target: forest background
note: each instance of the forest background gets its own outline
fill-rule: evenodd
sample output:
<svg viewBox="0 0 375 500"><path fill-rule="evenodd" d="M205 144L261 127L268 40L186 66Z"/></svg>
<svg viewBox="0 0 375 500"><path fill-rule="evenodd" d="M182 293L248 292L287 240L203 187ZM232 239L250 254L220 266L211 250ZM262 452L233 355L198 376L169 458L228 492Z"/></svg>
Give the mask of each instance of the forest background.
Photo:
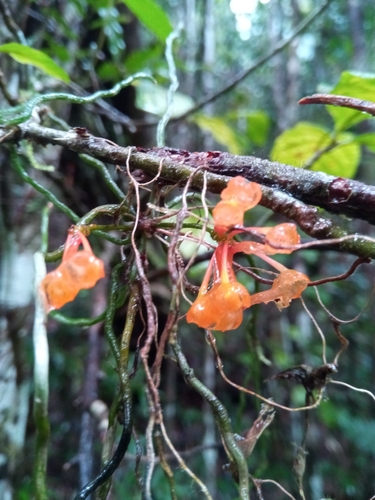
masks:
<svg viewBox="0 0 375 500"><path fill-rule="evenodd" d="M302 97L319 92L375 101L375 8L373 0L184 0L125 0L17 1L0 0L1 323L0 366L0 497L7 500L87 498L201 499L256 498L367 499L374 498L374 350L373 267L366 259L375 256L374 224L375 196L375 133L370 102L366 114L350 109L297 104ZM198 251L202 228L206 227L204 206L214 207L228 178L239 174L263 185L262 203L246 214L246 226L267 226L292 220L301 228L302 241L342 237L337 243L307 247L276 259L316 281L346 273L345 279L308 288L303 295L305 306L298 299L280 313L274 303L257 305L245 312L242 326L231 332L214 332L220 364L210 334L183 319L190 305L180 294L171 264L179 273L191 261L184 290L193 301L212 254L212 239ZM105 262L106 278L47 319L48 347L43 312L34 292L44 262L59 262L68 230L72 223L88 227L95 254ZM95 484L95 493L84 487L99 475L112 455L119 458L113 472ZM317 404L306 412L267 407L247 389L290 409ZM167 248L182 231L185 235L178 262L172 260ZM253 275L237 273L251 294L265 288ZM237 262L272 280L257 259L242 258ZM131 240L136 209L143 215L135 236L140 264ZM157 384L149 373L160 353L163 360ZM134 430L127 450L120 450L125 433ZM187 202L190 216L180 221L179 215ZM165 342L165 356L154 340ZM135 185L151 182L138 193ZM221 156L217 150L244 157ZM246 437L243 447L234 433ZM146 358L141 352L150 339ZM236 386L226 383L222 370ZM355 274L347 273L355 261Z"/></svg>

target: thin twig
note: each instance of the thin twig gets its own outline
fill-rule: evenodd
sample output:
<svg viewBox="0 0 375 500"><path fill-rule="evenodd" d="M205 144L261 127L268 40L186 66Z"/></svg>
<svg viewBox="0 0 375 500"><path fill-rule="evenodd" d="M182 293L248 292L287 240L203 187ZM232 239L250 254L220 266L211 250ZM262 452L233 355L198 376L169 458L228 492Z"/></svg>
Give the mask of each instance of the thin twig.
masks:
<svg viewBox="0 0 375 500"><path fill-rule="evenodd" d="M145 435L146 443L146 451L147 465L145 477L144 494L146 500L152 500L151 487L151 483L156 461L155 453L153 443L153 432L155 424L155 412L153 403L149 392L146 387L146 397L148 402L149 414L149 418L147 426Z"/></svg>
<svg viewBox="0 0 375 500"><path fill-rule="evenodd" d="M161 466L166 476L170 488L171 500L177 500L176 489L174 475L167 461L166 455L164 451L161 436L161 434L158 430L154 435L155 440Z"/></svg>
<svg viewBox="0 0 375 500"><path fill-rule="evenodd" d="M363 264L364 263L369 263L372 261L369 259L360 257L354 261L350 267L346 272L336 276L327 278L324 278L320 280L311 281L308 285L309 286L317 286L326 283L330 282L334 282L347 279L347 278L353 274L359 265Z"/></svg>
<svg viewBox="0 0 375 500"><path fill-rule="evenodd" d="M263 484L266 483L270 483L275 485L290 498L293 500L296 500L294 496L292 495L276 481L271 479L259 479L253 478L253 481L257 483Z"/></svg>
<svg viewBox="0 0 375 500"><path fill-rule="evenodd" d="M188 271L195 260L199 249L203 243L208 223L209 223L209 212L207 204L205 198L207 190L207 172L203 172L203 186L201 196L202 203L204 211L203 225L201 231L201 237L188 262L185 267L184 272L184 277ZM186 203L186 199L185 197L184 203Z"/></svg>
<svg viewBox="0 0 375 500"><path fill-rule="evenodd" d="M330 94L314 94L303 98L297 103L302 105L311 104L321 104L330 105L348 108L353 109L370 114L370 115L375 116L375 103L369 101L363 100L356 98L345 96Z"/></svg>
<svg viewBox="0 0 375 500"><path fill-rule="evenodd" d="M198 484L201 489L207 500L213 500L206 486L191 470L174 447L168 436L163 422L161 421L159 425L163 435L164 440L179 463L182 469Z"/></svg>
<svg viewBox="0 0 375 500"><path fill-rule="evenodd" d="M375 292L375 287L373 287L372 291L367 301L367 302L360 312L353 318L349 320L342 320L333 315L323 303L321 299L320 294L318 290L319 289L315 287L315 291L319 302L325 311L334 322L340 324L349 324L354 322L358 320L359 318L367 308L369 305Z"/></svg>
<svg viewBox="0 0 375 500"><path fill-rule="evenodd" d="M322 342L322 355L323 363L327 365L326 354L326 340L323 332L319 326L316 320L311 312L308 308L302 297L300 297L300 300L306 312L314 324L321 338Z"/></svg>
<svg viewBox="0 0 375 500"><path fill-rule="evenodd" d="M375 402L375 394L368 390L362 389L363 388L358 388L344 382L336 380L332 380L332 378L329 382L337 385L341 385L358 392L366 393L374 399Z"/></svg>
<svg viewBox="0 0 375 500"><path fill-rule="evenodd" d="M333 324L335 332L342 346L338 353L337 353L333 362L334 366L338 366L338 361L342 353L347 349L349 345L349 341L342 335L339 329L339 325L336 323Z"/></svg>
<svg viewBox="0 0 375 500"><path fill-rule="evenodd" d="M218 398L194 375L193 371L188 364L175 334L170 340L170 344L175 355L179 366L188 384L201 395L210 406L215 417L227 453L237 477L239 485L239 496L241 500L249 500L249 493L248 470L245 458L235 438L232 430L229 416L226 409Z"/></svg>
<svg viewBox="0 0 375 500"><path fill-rule="evenodd" d="M214 351L217 362L217 366L220 373L224 380L230 385L243 392L256 397L271 406L275 407L291 412L304 411L312 409L318 407L323 398L323 391L320 389L317 400L313 404L306 406L294 408L287 407L283 405L277 403L270 399L265 398L256 392L239 385L228 379L223 370L223 364L219 355L216 345L216 340L212 334L212 331L206 330L208 340L210 344Z"/></svg>

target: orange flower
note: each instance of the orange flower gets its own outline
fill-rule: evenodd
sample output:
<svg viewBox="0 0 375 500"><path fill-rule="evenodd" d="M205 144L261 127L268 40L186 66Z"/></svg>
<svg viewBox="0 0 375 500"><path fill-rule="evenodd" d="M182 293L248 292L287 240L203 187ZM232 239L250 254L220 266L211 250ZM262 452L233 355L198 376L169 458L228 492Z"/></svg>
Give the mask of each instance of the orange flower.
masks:
<svg viewBox="0 0 375 500"><path fill-rule="evenodd" d="M77 229L73 229L69 231L61 264L53 271L47 274L41 283L40 290L44 297L46 311L49 312L55 309L59 309L69 302L75 299L80 290L92 288L100 278L104 277L105 275L103 262L94 255L86 236ZM83 250L78 250L81 243L83 246Z"/></svg>
<svg viewBox="0 0 375 500"><path fill-rule="evenodd" d="M203 328L224 331L235 329L239 327L242 322L243 316L243 310L251 306L251 301L250 294L243 285L236 281L225 283L215 283L209 291L199 294L197 298L187 313L187 319L188 323L194 323Z"/></svg>
<svg viewBox="0 0 375 500"><path fill-rule="evenodd" d="M272 227L248 228L265 237L264 243L249 241L238 242L233 239L235 235L246 231L239 229L231 230L232 226L243 225L244 212L258 204L262 196L261 189L258 184L246 181L243 177L235 177L229 181L227 186L220 195L222 199L213 210L214 229L221 240L213 255L201 286L198 296L187 313L187 321L203 328L225 331L237 328L242 322L244 310L252 305L274 301L279 309L289 306L291 300L299 297L310 281L308 277L302 273L287 268L268 256L278 253L290 254L295 246L301 242L294 223L285 223ZM277 269L280 273L273 283L271 289L257 293L251 296L244 286L237 282L233 267L233 255L239 252L255 255Z"/></svg>
<svg viewBox="0 0 375 500"><path fill-rule="evenodd" d="M230 245L228 241L223 241L216 249L209 265L197 298L187 313L187 322L192 322L203 328L225 331L235 329L241 324L243 317L243 310L249 307L251 303L249 293L243 285L237 282L235 274L232 268L233 253L230 250ZM208 287L212 277L214 282L211 288Z"/></svg>

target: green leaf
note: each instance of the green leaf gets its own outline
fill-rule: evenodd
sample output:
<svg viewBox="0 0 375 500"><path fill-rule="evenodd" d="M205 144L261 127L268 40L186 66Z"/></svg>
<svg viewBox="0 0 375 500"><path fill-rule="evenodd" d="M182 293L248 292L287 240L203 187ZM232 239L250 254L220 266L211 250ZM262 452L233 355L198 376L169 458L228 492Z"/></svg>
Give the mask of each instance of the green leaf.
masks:
<svg viewBox="0 0 375 500"><path fill-rule="evenodd" d="M228 151L233 154L241 154L241 146L236 134L233 129L229 127L226 120L220 117L214 117L203 115L194 115L191 120L194 122L203 130L210 132L216 141L221 144L225 146Z"/></svg>
<svg viewBox="0 0 375 500"><path fill-rule="evenodd" d="M110 60L106 60L98 66L97 73L98 77L99 75L100 80L108 82L118 81L121 77L121 72L117 64Z"/></svg>
<svg viewBox="0 0 375 500"><path fill-rule="evenodd" d="M5 53L9 55L18 62L22 64L29 64L39 68L47 74L53 77L61 80L67 83L70 81L69 75L56 63L42 51L17 43L9 43L0 45L0 52Z"/></svg>
<svg viewBox="0 0 375 500"><path fill-rule="evenodd" d="M146 81L137 83L136 88L136 107L142 110L159 116L163 116L167 108L167 100L168 90L159 85ZM193 100L188 96L179 92L175 92L173 96L173 108L172 117L178 117L191 109L194 105Z"/></svg>
<svg viewBox="0 0 375 500"><path fill-rule="evenodd" d="M150 48L143 50L132 51L125 61L125 67L128 73L132 73L137 71L141 71L145 66L150 71L152 71L152 63L156 62L160 63L163 59L162 58L162 45L158 44Z"/></svg>
<svg viewBox="0 0 375 500"><path fill-rule="evenodd" d="M275 141L271 154L271 159L275 161L292 165L298 167L302 167L318 152L331 144L332 138L330 134L324 129L306 122L300 122L294 127L282 133ZM324 172L331 175L352 178L356 174L360 159L360 146L355 142L355 138L351 134L345 133L338 136L336 140L338 145L324 153L313 163L311 170Z"/></svg>
<svg viewBox="0 0 375 500"><path fill-rule="evenodd" d="M247 133L250 140L253 144L260 147L265 145L268 137L270 126L270 118L265 112L261 111L255 111L248 114L247 119Z"/></svg>
<svg viewBox="0 0 375 500"><path fill-rule="evenodd" d="M357 135L355 141L359 144L366 146L371 152L375 153L375 133L367 133L365 134Z"/></svg>
<svg viewBox="0 0 375 500"><path fill-rule="evenodd" d="M151 31L157 36L160 41L164 42L173 29L170 20L162 8L153 0L122 0L131 12Z"/></svg>
<svg viewBox="0 0 375 500"><path fill-rule="evenodd" d="M331 92L331 94L348 96L370 101L374 101L375 97L375 74L363 74L351 72L343 72L339 81L335 88ZM335 130L338 132L345 130L362 121L371 118L368 114L355 110L332 106L327 106L327 110L331 115L335 124Z"/></svg>

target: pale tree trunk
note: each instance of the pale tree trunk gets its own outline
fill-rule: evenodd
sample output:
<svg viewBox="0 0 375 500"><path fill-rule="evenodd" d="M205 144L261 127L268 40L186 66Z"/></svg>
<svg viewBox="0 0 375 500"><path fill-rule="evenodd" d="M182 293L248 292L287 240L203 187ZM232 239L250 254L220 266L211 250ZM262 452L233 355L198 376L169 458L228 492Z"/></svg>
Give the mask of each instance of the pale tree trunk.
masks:
<svg viewBox="0 0 375 500"><path fill-rule="evenodd" d="M281 53L274 58L274 71L275 75L272 89L274 101L277 112L277 125L280 132L294 125L298 117L298 113L299 85L300 63L296 52L300 38L296 38L290 45L287 51ZM291 30L296 26L301 19L299 8L297 2L292 1L292 13L290 20L287 19L287 15L284 10L282 2L277 0L272 4L269 22L269 36L271 48L275 46L286 36L282 31L282 27L286 24L291 24Z"/></svg>
<svg viewBox="0 0 375 500"><path fill-rule="evenodd" d="M350 25L351 37L353 45L353 54L352 67L353 69L362 71L366 70L366 55L365 46L364 29L363 0L348 0L348 10Z"/></svg>

